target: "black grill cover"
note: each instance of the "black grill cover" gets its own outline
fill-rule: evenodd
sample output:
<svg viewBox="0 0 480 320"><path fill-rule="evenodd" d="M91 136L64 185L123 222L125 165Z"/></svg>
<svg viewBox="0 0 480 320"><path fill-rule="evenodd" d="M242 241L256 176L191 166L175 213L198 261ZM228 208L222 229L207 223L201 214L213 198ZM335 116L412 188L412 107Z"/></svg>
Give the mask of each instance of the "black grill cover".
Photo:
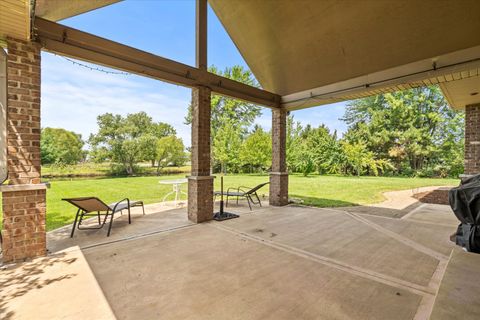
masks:
<svg viewBox="0 0 480 320"><path fill-rule="evenodd" d="M478 174L462 181L461 186L451 189L449 192L449 203L456 216L461 222L457 229L456 238L456 244L465 248L470 252L480 253L480 174Z"/></svg>

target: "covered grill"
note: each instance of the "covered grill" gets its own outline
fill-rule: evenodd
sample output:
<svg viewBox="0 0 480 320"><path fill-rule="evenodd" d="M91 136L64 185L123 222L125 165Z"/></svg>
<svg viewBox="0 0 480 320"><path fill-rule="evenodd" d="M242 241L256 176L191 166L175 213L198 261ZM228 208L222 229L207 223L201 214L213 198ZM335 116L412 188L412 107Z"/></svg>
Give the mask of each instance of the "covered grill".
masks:
<svg viewBox="0 0 480 320"><path fill-rule="evenodd" d="M478 174L462 181L461 186L451 189L449 193L449 199L450 205L456 216L461 222L457 230L455 240L456 244L464 247L467 251L472 252L480 253L480 174Z"/></svg>

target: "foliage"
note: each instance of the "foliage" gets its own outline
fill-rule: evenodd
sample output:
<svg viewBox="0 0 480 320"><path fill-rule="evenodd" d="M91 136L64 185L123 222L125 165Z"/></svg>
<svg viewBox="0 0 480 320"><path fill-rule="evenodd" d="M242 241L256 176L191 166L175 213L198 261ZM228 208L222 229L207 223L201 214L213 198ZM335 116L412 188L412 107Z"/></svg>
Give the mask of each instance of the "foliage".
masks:
<svg viewBox="0 0 480 320"><path fill-rule="evenodd" d="M152 122L147 129L149 134L155 137L157 141L165 137L171 137L171 136L175 137L176 131L170 124L162 122L154 123ZM158 149L156 144L151 144L144 150L145 154L144 160L152 161L151 162L153 168L155 165L155 161L159 159L160 155L157 153ZM159 167L161 166L159 163ZM182 144L183 147L183 141ZM181 151L184 152L184 150Z"/></svg>
<svg viewBox="0 0 480 320"><path fill-rule="evenodd" d="M122 167L116 168L110 163L98 163L85 161L77 164L68 165L60 164L42 165L42 178L77 178L100 177L124 176L125 173ZM165 175L178 174L182 173L186 174L190 173L190 166L176 166L161 167L160 174ZM157 175L157 167L153 168L147 163L139 163L136 167L136 175Z"/></svg>
<svg viewBox="0 0 480 320"><path fill-rule="evenodd" d="M242 143L241 138L241 128L235 125L233 120L226 119L225 123L218 129L218 133L213 140L213 155L215 159L220 165L221 169L219 172L226 173L227 168L234 172L238 172L240 164L240 148Z"/></svg>
<svg viewBox="0 0 480 320"><path fill-rule="evenodd" d="M272 143L270 134L264 131L263 128L257 125L254 128L252 133L246 137L241 146L239 154L240 161L243 167L247 168L250 173L257 171L263 172L271 166L272 152Z"/></svg>
<svg viewBox="0 0 480 320"><path fill-rule="evenodd" d="M178 138L175 136L170 135L170 136L163 137L158 140L156 145L157 163L158 163L157 170L157 174L161 173L160 172L161 168L168 166L166 165L180 166L184 164L186 160L185 148L182 139Z"/></svg>
<svg viewBox="0 0 480 320"><path fill-rule="evenodd" d="M414 175L429 172L433 175L442 175L456 176L463 171L463 128L464 116L448 106L438 87L418 88L356 100L348 105L344 119L350 127L344 138L350 143L364 143L367 150L373 153L376 158L393 163L392 169L398 174Z"/></svg>
<svg viewBox="0 0 480 320"><path fill-rule="evenodd" d="M82 150L84 143L81 138L81 135L74 133L74 132L59 128L47 128L42 129L40 146L41 150L41 158L42 164L56 164L60 165L73 164L77 163L84 159L85 154L83 150Z"/></svg>
<svg viewBox="0 0 480 320"><path fill-rule="evenodd" d="M169 125L159 123L155 124L149 116L144 111L139 113L129 114L125 117L108 113L98 116L97 121L99 128L98 133L90 135L89 142L91 149L91 157L98 162L109 160L118 165L129 175L134 173L138 162L145 160L153 160L157 158L157 144L158 136L167 132L175 132Z"/></svg>
<svg viewBox="0 0 480 320"><path fill-rule="evenodd" d="M300 172L307 176L316 170L320 173L336 173L360 175L400 175L428 177L433 176L443 177L456 176L463 172L464 126L464 115L450 108L445 101L438 87L428 87L370 97L353 101L348 105L343 119L350 126L342 139L338 138L336 132L332 133L323 125L313 129L309 124L304 127L290 116L287 122L287 164L290 172Z"/></svg>
<svg viewBox="0 0 480 320"><path fill-rule="evenodd" d="M346 141L343 141L342 144L345 157L345 161L344 168L346 174L350 171L358 176L362 175L366 172L371 171L375 176L378 175L378 171L377 164L373 152L369 151L368 150L365 143L361 142L350 143Z"/></svg>
<svg viewBox="0 0 480 320"><path fill-rule="evenodd" d="M302 139L301 135L302 129L301 123L294 120L294 116L288 116L287 121L287 126L286 149L286 157L287 167L290 172L294 172L298 171L298 167L299 151L300 151L299 146L301 145Z"/></svg>

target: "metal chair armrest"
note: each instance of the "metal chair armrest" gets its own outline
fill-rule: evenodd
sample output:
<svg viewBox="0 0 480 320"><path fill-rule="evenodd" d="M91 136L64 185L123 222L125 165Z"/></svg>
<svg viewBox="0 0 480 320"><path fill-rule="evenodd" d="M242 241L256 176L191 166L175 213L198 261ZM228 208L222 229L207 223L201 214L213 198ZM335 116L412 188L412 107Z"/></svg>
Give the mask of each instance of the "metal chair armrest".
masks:
<svg viewBox="0 0 480 320"><path fill-rule="evenodd" d="M238 191L241 191L245 193L252 189L251 187L241 186L239 188L238 186Z"/></svg>
<svg viewBox="0 0 480 320"><path fill-rule="evenodd" d="M129 198L125 198L121 200L116 203L112 210L112 213L115 213L118 205L125 201L127 201L128 209L130 206L130 202Z"/></svg>
<svg viewBox="0 0 480 320"><path fill-rule="evenodd" d="M226 194L224 192L224 196L225 195L229 193L231 190L236 191L238 191L238 188L232 187L228 188L227 189Z"/></svg>

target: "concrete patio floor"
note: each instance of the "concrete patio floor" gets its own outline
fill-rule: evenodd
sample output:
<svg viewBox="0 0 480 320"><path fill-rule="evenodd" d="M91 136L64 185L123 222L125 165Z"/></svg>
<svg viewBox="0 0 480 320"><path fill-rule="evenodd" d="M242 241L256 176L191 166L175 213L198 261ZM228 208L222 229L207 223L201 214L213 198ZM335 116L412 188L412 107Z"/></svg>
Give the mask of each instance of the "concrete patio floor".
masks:
<svg viewBox="0 0 480 320"><path fill-rule="evenodd" d="M53 283L18 294L18 284L9 283L2 289L7 297L0 306L0 310L14 319L28 319L33 309L22 307L48 295L51 307L43 318L111 319L416 319L428 319L453 246L448 239L458 223L448 206L418 204L399 217L392 217L391 210L406 210L401 208L385 208L385 215L381 215L381 207L371 207L375 214L369 214L366 206L337 209L323 209L298 206L255 208L251 213L245 205L228 209L242 215L237 219L193 225L186 218L186 208L168 210L162 205L147 205L145 217L138 210L133 213L131 226L126 221L126 215L119 217L114 223L111 236L107 238L105 229L96 231L77 231L73 239L69 238L69 227L53 231L48 234L49 259L70 259L71 263L54 262L39 271L37 278L56 279ZM29 263L8 268L0 277L24 274ZM65 292L77 292L77 307L65 303ZM95 309L89 307L92 297L98 297Z"/></svg>

